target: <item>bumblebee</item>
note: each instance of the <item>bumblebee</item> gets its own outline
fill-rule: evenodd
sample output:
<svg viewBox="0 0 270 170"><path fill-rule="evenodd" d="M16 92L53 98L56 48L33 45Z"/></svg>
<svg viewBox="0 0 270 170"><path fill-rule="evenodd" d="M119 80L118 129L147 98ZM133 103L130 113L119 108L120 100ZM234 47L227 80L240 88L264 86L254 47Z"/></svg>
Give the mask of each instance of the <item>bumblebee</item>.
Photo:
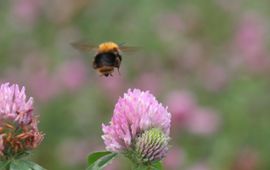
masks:
<svg viewBox="0 0 270 170"><path fill-rule="evenodd" d="M99 44L97 48L96 48L89 44L85 43L79 43L81 42L77 43L72 43L72 45L73 47L82 51L88 52L94 49L96 49L96 54L92 63L92 67L102 76L107 76L105 77L111 76L114 71L114 68L118 68L117 69L120 74L119 70L121 63L122 59L120 47L117 43L111 42L106 42Z"/></svg>

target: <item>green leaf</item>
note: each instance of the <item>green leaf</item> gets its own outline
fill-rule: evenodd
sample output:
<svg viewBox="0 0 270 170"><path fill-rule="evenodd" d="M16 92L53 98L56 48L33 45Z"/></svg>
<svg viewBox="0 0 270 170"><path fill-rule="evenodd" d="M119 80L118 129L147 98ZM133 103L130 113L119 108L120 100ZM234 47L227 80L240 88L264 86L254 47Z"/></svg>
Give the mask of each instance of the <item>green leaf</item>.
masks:
<svg viewBox="0 0 270 170"><path fill-rule="evenodd" d="M31 170L45 170L45 169L36 163L31 161L24 160L26 164L27 163L31 168Z"/></svg>
<svg viewBox="0 0 270 170"><path fill-rule="evenodd" d="M87 170L102 170L109 162L110 164L110 161L116 157L117 153L115 153L104 151L106 152L98 152L92 153L92 154L88 156L88 162L89 168L88 166Z"/></svg>
<svg viewBox="0 0 270 170"><path fill-rule="evenodd" d="M152 166L153 170L163 170L162 164L161 161L159 161L152 164Z"/></svg>
<svg viewBox="0 0 270 170"><path fill-rule="evenodd" d="M7 169L8 165L9 165L10 161L0 161L0 170L4 170Z"/></svg>
<svg viewBox="0 0 270 170"><path fill-rule="evenodd" d="M33 162L26 160L13 160L10 164L10 170L46 170L37 164Z"/></svg>
<svg viewBox="0 0 270 170"><path fill-rule="evenodd" d="M10 169L8 170L32 170L30 166L29 168L29 165L23 161L19 160L13 160L10 164Z"/></svg>
<svg viewBox="0 0 270 170"><path fill-rule="evenodd" d="M95 152L89 155L88 158L88 165L91 165L92 164L100 158L106 155L111 154L111 152L107 151L104 151L100 152Z"/></svg>

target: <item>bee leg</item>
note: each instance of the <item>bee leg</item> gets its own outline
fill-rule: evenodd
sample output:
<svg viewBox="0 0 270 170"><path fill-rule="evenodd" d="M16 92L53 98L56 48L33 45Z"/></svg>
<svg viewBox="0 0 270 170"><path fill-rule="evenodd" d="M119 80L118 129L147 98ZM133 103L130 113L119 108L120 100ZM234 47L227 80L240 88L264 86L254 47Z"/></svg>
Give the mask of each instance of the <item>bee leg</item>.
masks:
<svg viewBox="0 0 270 170"><path fill-rule="evenodd" d="M119 67L117 67L118 73L120 76L121 74L119 70Z"/></svg>
<svg viewBox="0 0 270 170"><path fill-rule="evenodd" d="M101 72L100 77L104 76L107 77L109 76L109 73L102 73Z"/></svg>

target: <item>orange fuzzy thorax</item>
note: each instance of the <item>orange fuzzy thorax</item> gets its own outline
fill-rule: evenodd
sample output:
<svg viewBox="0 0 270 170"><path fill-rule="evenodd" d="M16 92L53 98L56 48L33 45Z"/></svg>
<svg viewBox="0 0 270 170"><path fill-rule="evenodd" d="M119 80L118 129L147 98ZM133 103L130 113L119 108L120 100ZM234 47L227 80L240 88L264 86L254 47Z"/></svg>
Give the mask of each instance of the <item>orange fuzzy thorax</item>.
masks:
<svg viewBox="0 0 270 170"><path fill-rule="evenodd" d="M112 42L104 42L106 43L101 43L98 48L98 52L108 52L115 51L119 51L119 47L116 43Z"/></svg>

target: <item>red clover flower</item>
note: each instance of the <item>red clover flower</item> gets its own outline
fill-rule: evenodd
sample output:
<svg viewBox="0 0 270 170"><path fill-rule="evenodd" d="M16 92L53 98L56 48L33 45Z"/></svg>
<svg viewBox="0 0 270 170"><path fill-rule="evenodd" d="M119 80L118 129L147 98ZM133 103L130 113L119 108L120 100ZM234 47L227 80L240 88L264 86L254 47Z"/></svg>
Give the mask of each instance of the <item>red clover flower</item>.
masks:
<svg viewBox="0 0 270 170"><path fill-rule="evenodd" d="M127 93L124 94L124 97L120 98L119 99L115 107L114 112L112 119L108 125L102 125L102 127L104 134L102 137L106 146L106 150L117 153L122 153L138 166L144 165L148 165L154 162L161 160L166 154L168 150L169 134L170 131L171 115L167 110L167 108L163 107L156 99L154 96L147 91L145 92L137 89L131 90L129 89Z"/></svg>

